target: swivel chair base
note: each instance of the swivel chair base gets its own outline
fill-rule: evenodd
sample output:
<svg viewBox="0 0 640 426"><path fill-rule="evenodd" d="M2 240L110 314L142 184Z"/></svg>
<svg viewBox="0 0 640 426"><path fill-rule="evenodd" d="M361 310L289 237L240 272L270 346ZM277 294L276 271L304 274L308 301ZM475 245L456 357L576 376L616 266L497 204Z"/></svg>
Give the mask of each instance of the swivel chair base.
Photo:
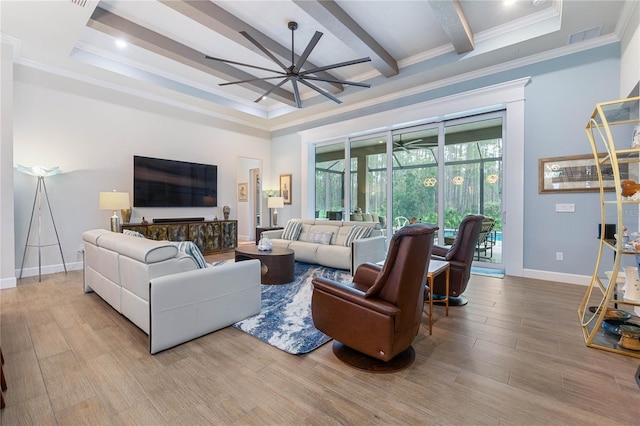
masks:
<svg viewBox="0 0 640 426"><path fill-rule="evenodd" d="M357 369L370 372L381 373L391 373L405 369L411 365L415 358L415 352L412 346L399 354L387 362L379 360L350 348L339 342L334 339L333 346L333 351L337 358L346 364Z"/></svg>
<svg viewBox="0 0 640 426"><path fill-rule="evenodd" d="M461 295L456 297L450 296L449 297L449 306L462 306L468 304L468 299L463 295ZM439 301L434 298L434 304L437 304ZM444 304L444 301L441 302Z"/></svg>
<svg viewBox="0 0 640 426"><path fill-rule="evenodd" d="M456 297L452 296L449 296L449 306L462 306L468 304L468 299L463 295L461 295ZM434 295L434 299L432 303L441 305L445 303L445 301L438 298L443 296ZM428 302L429 298L427 293L425 297L425 301Z"/></svg>

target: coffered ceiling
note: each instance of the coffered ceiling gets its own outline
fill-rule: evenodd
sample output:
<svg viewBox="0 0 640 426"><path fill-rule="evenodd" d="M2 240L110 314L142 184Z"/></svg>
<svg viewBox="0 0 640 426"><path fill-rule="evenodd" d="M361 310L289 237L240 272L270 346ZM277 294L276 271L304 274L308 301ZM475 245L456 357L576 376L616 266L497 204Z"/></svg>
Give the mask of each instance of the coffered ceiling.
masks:
<svg viewBox="0 0 640 426"><path fill-rule="evenodd" d="M220 1L148 0L101 0L15 1L3 0L0 4L3 41L15 44L15 63L191 110L272 130L306 120L340 114L436 87L597 46L618 41L635 1L519 0L508 2L501 0L401 0L391 1L337 0ZM297 61L316 31L323 33L303 68L321 67L368 56L371 62L330 69L321 74L323 78L369 83L371 88L314 82L342 102L337 103L303 85L299 85L303 108L296 108L291 82L275 87L281 80L277 79L219 86L223 83L278 75L269 71L206 59L210 56L283 72L282 68L240 32L245 32L287 67L292 64L291 50L292 34L287 25L291 21L297 22L293 60ZM126 42L126 48L118 47L116 41ZM261 96L272 90L266 99Z"/></svg>

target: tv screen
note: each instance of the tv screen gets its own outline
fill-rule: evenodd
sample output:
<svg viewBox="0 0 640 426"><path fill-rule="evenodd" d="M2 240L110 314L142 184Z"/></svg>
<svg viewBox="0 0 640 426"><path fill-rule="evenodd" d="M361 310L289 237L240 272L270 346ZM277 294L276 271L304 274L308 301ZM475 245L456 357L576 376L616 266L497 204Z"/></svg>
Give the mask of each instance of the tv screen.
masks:
<svg viewBox="0 0 640 426"><path fill-rule="evenodd" d="M161 159L139 156L134 156L134 207L217 207L217 165L211 165Z"/></svg>

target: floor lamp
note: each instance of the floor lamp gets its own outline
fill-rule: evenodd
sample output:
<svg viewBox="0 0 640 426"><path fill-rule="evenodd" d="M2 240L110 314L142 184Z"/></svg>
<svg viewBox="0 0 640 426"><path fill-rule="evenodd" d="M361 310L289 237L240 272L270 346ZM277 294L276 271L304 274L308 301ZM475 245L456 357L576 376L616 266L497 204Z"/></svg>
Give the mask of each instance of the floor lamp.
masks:
<svg viewBox="0 0 640 426"><path fill-rule="evenodd" d="M38 247L38 256L39 282L41 282L41 247L57 245L59 249L65 274L67 273L66 266L60 242L47 191L44 178L48 176L52 176L61 173L60 167L47 168L39 166L28 167L17 165L18 171L34 176L38 178L30 222L26 239L25 245L19 278L21 279L23 271L27 248L30 247ZM47 244L43 245L41 241L42 225L42 206L43 196L46 201L47 206L50 214L57 243ZM37 206L37 245L29 244L29 240L36 211L36 204Z"/></svg>

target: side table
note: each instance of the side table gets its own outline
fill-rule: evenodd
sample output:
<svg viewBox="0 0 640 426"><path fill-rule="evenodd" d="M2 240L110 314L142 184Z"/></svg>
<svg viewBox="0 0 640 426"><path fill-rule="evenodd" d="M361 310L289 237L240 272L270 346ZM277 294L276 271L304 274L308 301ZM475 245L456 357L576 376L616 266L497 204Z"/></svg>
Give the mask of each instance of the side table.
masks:
<svg viewBox="0 0 640 426"><path fill-rule="evenodd" d="M285 229L282 227L256 227L256 236L255 241L256 245L257 245L261 238L261 236L262 232L267 231L274 230L278 230Z"/></svg>
<svg viewBox="0 0 640 426"><path fill-rule="evenodd" d="M432 335L432 324L433 302L433 285L435 277L439 275L443 272L445 272L445 298L440 301L445 303L445 313L448 317L449 299L449 284L450 266L450 262L430 259L427 274L427 280L429 288L429 334Z"/></svg>

